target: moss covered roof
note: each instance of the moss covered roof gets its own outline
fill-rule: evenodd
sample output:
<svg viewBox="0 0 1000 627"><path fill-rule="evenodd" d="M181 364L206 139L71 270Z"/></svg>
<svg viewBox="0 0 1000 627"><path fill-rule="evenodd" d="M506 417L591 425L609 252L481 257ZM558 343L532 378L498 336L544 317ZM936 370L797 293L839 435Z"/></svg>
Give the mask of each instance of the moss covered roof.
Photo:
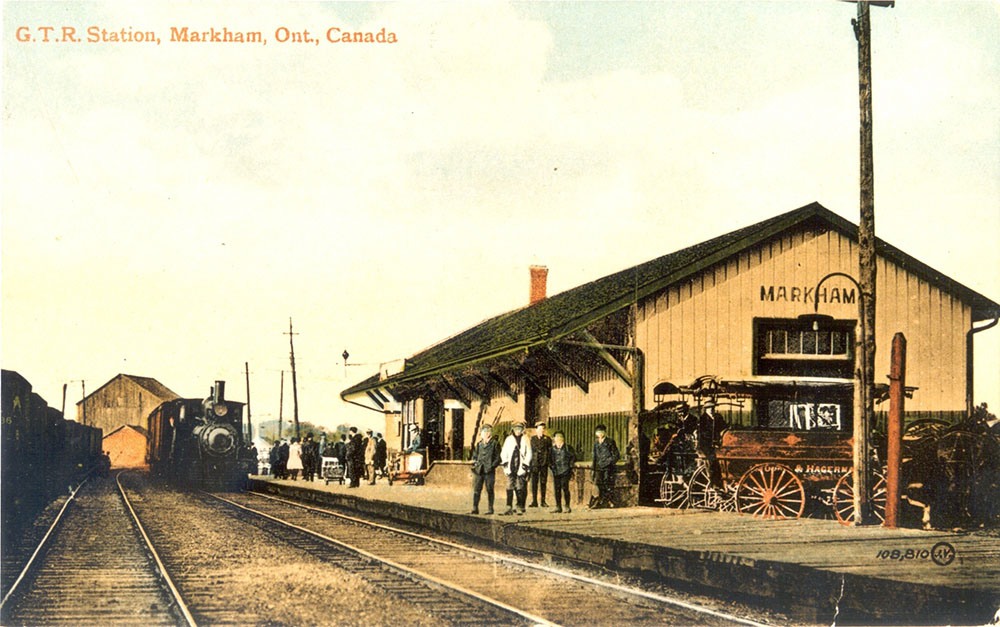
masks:
<svg viewBox="0 0 1000 627"><path fill-rule="evenodd" d="M789 229L804 226L829 227L856 241L858 227L815 202L805 206L559 293L534 304L495 316L407 358L403 371L383 379L375 375L343 391L340 396L346 397L391 384L419 380L563 338L638 300L694 275L712 265L777 236ZM973 321L1000 316L1000 305L954 281L881 240L876 240L877 253L969 304L973 310Z"/></svg>

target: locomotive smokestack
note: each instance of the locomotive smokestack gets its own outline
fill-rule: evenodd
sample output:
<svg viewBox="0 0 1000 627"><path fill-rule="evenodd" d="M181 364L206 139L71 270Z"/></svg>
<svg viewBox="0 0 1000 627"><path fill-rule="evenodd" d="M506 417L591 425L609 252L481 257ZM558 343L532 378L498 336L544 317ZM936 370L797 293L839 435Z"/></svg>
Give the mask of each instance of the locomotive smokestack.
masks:
<svg viewBox="0 0 1000 627"><path fill-rule="evenodd" d="M216 403L222 403L225 399L225 381L216 381L214 389L213 400Z"/></svg>

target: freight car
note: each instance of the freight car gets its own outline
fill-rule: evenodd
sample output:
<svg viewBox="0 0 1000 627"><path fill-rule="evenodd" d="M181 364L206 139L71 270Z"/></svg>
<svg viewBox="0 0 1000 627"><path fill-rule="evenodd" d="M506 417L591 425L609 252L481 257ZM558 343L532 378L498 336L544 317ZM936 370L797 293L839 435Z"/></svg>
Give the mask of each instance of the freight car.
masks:
<svg viewBox="0 0 1000 627"><path fill-rule="evenodd" d="M2 369L2 388L0 392L2 420L2 447L0 451L3 481L2 500L3 524L5 538L19 529L22 524L30 522L38 512L58 494L83 478L101 459L102 430L64 419L58 409L50 407L42 397L33 391L31 383L18 372Z"/></svg>
<svg viewBox="0 0 1000 627"><path fill-rule="evenodd" d="M207 489L236 489L242 487L247 477L246 447L244 441L242 414L243 403L224 400L225 382L217 381L206 399L176 399L162 403L148 417L148 435L147 461L152 476L180 486Z"/></svg>

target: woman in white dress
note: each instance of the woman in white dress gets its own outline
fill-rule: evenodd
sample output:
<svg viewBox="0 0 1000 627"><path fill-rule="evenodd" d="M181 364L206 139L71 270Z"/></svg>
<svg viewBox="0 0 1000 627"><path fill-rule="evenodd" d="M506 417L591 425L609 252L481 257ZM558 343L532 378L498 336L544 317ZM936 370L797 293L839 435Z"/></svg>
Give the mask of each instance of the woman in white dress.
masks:
<svg viewBox="0 0 1000 627"><path fill-rule="evenodd" d="M293 436L289 449L289 455L287 465L287 470L293 480L297 480L299 471L303 469L303 464L301 455L302 448L298 438Z"/></svg>

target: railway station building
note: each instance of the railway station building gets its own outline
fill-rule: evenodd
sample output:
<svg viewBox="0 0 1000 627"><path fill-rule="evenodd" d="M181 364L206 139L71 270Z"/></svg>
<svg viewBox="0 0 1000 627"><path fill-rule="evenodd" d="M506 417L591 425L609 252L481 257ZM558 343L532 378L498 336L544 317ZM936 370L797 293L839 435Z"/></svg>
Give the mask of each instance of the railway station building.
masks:
<svg viewBox="0 0 1000 627"><path fill-rule="evenodd" d="M125 374L119 374L77 403L77 421L103 429L104 433L109 434L120 427L128 425L144 425L150 412L164 402L179 398L179 396L154 378Z"/></svg>
<svg viewBox="0 0 1000 627"><path fill-rule="evenodd" d="M657 426L662 409L674 400L696 400L700 386L721 386L746 393L719 408L730 424L767 428L824 428L851 431L859 306L857 226L814 203L548 297L544 295L545 269L532 267L532 300L527 306L500 314L452 336L341 392L341 399L384 414L389 448L398 450L409 445L410 424L421 428L430 461L467 459L480 425L490 423L502 438L514 422L546 422L550 434L559 429L587 462L596 424L605 424L624 455L619 484L627 502L635 502L644 468L644 446ZM1000 315L1000 305L882 240L877 240L876 382L888 382L891 338L901 331L908 340L906 421L932 417L955 421L971 410L974 401L973 372L974 334L991 326ZM887 403L876 406L877 415L887 411Z"/></svg>

